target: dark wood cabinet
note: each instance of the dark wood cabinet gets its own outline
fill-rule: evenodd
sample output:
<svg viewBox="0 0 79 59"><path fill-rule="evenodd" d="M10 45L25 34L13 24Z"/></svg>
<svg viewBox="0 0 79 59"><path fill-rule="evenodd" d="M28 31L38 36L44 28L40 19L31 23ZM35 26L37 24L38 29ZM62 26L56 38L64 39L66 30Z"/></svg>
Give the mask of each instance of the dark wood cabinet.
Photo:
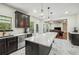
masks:
<svg viewBox="0 0 79 59"><path fill-rule="evenodd" d="M0 55L5 55L6 49L6 40L4 39L0 39Z"/></svg>
<svg viewBox="0 0 79 59"><path fill-rule="evenodd" d="M6 41L6 54L8 54L17 50L18 46L18 37L9 37L11 38L7 38Z"/></svg>
<svg viewBox="0 0 79 59"><path fill-rule="evenodd" d="M25 54L28 55L48 55L51 49L52 45L49 47L45 46L35 43L28 41L26 41L25 50Z"/></svg>
<svg viewBox="0 0 79 59"><path fill-rule="evenodd" d="M11 53L12 52L17 50L18 48L18 37L9 37L7 38L6 38L2 39L4 38L0 39L0 55L6 55Z"/></svg>
<svg viewBox="0 0 79 59"><path fill-rule="evenodd" d="M79 46L79 34L74 34L70 33L69 36L69 38L72 44L75 45Z"/></svg>
<svg viewBox="0 0 79 59"><path fill-rule="evenodd" d="M26 41L25 54L28 55L38 55L39 54L38 50L39 52L38 45L39 44L35 44L31 42L27 41Z"/></svg>
<svg viewBox="0 0 79 59"><path fill-rule="evenodd" d="M15 27L18 28L26 28L30 26L30 16L25 14L18 11L15 11Z"/></svg>

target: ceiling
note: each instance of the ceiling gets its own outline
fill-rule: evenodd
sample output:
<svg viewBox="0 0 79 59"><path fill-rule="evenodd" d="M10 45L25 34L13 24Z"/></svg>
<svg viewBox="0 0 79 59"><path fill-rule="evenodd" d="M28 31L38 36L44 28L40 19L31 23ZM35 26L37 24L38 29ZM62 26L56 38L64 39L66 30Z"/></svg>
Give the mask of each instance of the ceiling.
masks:
<svg viewBox="0 0 79 59"><path fill-rule="evenodd" d="M7 5L11 6L18 9L22 10L29 13L30 15L40 18L41 14L40 16L41 12L41 7L43 10L43 16L45 17L41 17L46 20L47 18L48 20L48 16L49 16L51 20L53 20L60 17L68 15L79 14L79 3L7 3ZM50 7L49 12L53 12L53 14L50 14L48 15L48 7Z"/></svg>

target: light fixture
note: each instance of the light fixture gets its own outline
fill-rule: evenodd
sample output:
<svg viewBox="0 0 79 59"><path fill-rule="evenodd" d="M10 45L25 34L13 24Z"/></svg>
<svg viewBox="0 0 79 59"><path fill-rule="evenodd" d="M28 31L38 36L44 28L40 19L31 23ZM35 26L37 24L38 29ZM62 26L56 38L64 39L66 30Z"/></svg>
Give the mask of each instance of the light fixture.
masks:
<svg viewBox="0 0 79 59"><path fill-rule="evenodd" d="M50 7L46 8L48 9L48 20L50 20L49 13L49 11Z"/></svg>
<svg viewBox="0 0 79 59"><path fill-rule="evenodd" d="M66 11L65 10L65 14L68 14L70 12Z"/></svg>
<svg viewBox="0 0 79 59"><path fill-rule="evenodd" d="M42 16L44 16L44 13L39 14Z"/></svg>
<svg viewBox="0 0 79 59"><path fill-rule="evenodd" d="M43 4L41 4L41 11L40 15L41 17L45 15L44 14L43 12L44 12L43 8Z"/></svg>
<svg viewBox="0 0 79 59"><path fill-rule="evenodd" d="M33 13L37 13L37 10L33 10Z"/></svg>
<svg viewBox="0 0 79 59"><path fill-rule="evenodd" d="M42 16L43 19L45 19L45 16Z"/></svg>
<svg viewBox="0 0 79 59"><path fill-rule="evenodd" d="M53 12L50 12L50 14L53 14Z"/></svg>
<svg viewBox="0 0 79 59"><path fill-rule="evenodd" d="M45 16L42 17L45 18Z"/></svg>
<svg viewBox="0 0 79 59"><path fill-rule="evenodd" d="M47 20L50 21L50 19Z"/></svg>

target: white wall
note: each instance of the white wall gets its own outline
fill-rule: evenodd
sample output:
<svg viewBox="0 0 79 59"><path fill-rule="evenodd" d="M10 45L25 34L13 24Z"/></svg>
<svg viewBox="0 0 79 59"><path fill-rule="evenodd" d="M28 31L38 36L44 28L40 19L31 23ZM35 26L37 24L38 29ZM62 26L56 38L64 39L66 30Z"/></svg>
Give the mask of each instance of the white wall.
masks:
<svg viewBox="0 0 79 59"><path fill-rule="evenodd" d="M24 29L22 28L15 28L15 11L17 10L10 7L6 6L2 4L0 4L0 15L2 15L12 17L12 25L13 33L23 33Z"/></svg>
<svg viewBox="0 0 79 59"><path fill-rule="evenodd" d="M78 30L79 32L79 14L76 16L77 18L75 23Z"/></svg>
<svg viewBox="0 0 79 59"><path fill-rule="evenodd" d="M54 27L61 27L62 32L63 30L63 24L61 23L52 23L50 29L54 29Z"/></svg>
<svg viewBox="0 0 79 59"><path fill-rule="evenodd" d="M36 33L36 24L38 24L39 30L38 28L39 32L37 33L43 33L43 23L45 23L39 20L39 19L32 16L30 16L30 21L33 21L34 23L34 33Z"/></svg>
<svg viewBox="0 0 79 59"><path fill-rule="evenodd" d="M36 24L39 24L39 22L35 17L31 16L30 17L30 21L34 22L34 33L36 33Z"/></svg>

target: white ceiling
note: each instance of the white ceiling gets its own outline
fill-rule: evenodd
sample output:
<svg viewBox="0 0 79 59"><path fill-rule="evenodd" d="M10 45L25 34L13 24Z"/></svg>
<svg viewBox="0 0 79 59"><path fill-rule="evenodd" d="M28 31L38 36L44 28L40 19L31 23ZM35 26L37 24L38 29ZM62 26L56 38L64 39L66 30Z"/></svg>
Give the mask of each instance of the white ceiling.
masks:
<svg viewBox="0 0 79 59"><path fill-rule="evenodd" d="M79 14L79 3L43 3L45 4L37 3L6 3L11 6L22 10L27 12L31 15L36 16L34 17L39 17L40 19L40 15L41 11L40 12L41 8L41 5L43 5L42 7L44 10L44 14L46 20L48 16L48 9L46 8L50 7L50 12L53 12L53 14L49 16L51 20L55 19L56 18L68 15ZM34 13L33 10L37 10L37 13ZM67 14L65 14L65 11L70 12Z"/></svg>

